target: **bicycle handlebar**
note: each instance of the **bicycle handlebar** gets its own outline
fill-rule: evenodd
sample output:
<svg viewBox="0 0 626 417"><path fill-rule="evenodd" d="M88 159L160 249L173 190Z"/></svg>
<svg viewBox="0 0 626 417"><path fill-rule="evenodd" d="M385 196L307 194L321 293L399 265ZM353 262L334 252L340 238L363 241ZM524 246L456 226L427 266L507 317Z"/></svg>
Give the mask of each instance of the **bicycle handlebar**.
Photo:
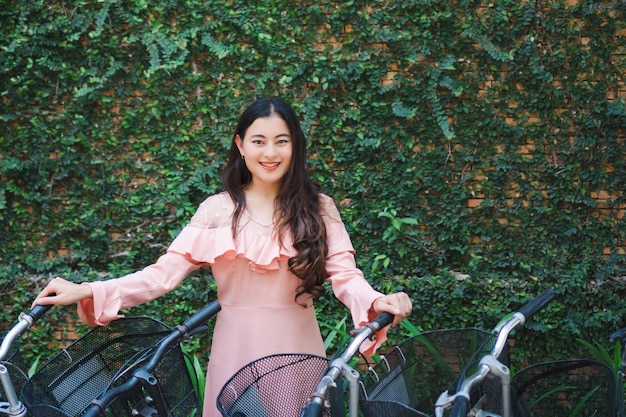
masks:
<svg viewBox="0 0 626 417"><path fill-rule="evenodd" d="M523 325L526 319L531 317L546 306L554 299L555 293L553 289L548 289L540 295L529 302L503 322L496 327L497 338L489 354L483 356L475 373L464 378L456 394L450 397L445 393L439 398L445 401L437 406L444 406L444 404L453 405L450 417L466 417L470 406L470 394L475 386L480 384L493 371L492 366L501 364L498 359L505 345L510 332L519 326ZM503 410L503 416L510 416L510 410ZM508 368L506 368L506 373L508 376Z"/></svg>
<svg viewBox="0 0 626 417"><path fill-rule="evenodd" d="M7 401L0 404L0 413L3 412L13 416L25 416L27 412L25 407L19 398L9 372L7 368L2 363L9 355L13 342L30 328L34 322L46 313L53 305L37 305L27 313L22 312L19 317L18 323L11 328L2 339L0 346L0 386L4 391L4 396Z"/></svg>
<svg viewBox="0 0 626 417"><path fill-rule="evenodd" d="M198 328L204 325L209 319L220 311L221 307L217 301L213 301L195 313L186 321L182 324L177 326L172 332L161 340L158 344L155 352L146 364L136 369L128 380L121 385L105 392L99 397L93 400L82 417L98 417L104 414L105 410L121 395L137 387L142 381L151 376L153 371L163 358L169 348L180 342L181 337L186 338Z"/></svg>
<svg viewBox="0 0 626 417"><path fill-rule="evenodd" d="M319 397L314 397L304 407L301 412L300 417L321 417L323 414L323 400Z"/></svg>
<svg viewBox="0 0 626 417"><path fill-rule="evenodd" d="M541 310L554 299L555 293L553 289L548 289L543 293L539 296L535 298L521 308L518 312L522 314L527 319L531 317L536 313Z"/></svg>
<svg viewBox="0 0 626 417"><path fill-rule="evenodd" d="M375 318L372 322L372 323L376 323L376 327L377 325L378 327L377 331L391 324L393 321L395 317L391 314L387 312L383 312Z"/></svg>
<svg viewBox="0 0 626 417"><path fill-rule="evenodd" d="M2 339L2 343L0 345L0 361L5 360L8 355L10 348L14 341L32 326L34 322L46 313L53 305L37 305L27 313L21 312L18 323L13 326Z"/></svg>
<svg viewBox="0 0 626 417"><path fill-rule="evenodd" d="M204 325L209 319L218 313L221 309L221 307L217 301L213 301L198 311L194 314L186 321L181 325L184 329L186 333L190 333L200 326Z"/></svg>
<svg viewBox="0 0 626 417"><path fill-rule="evenodd" d="M52 305L37 305L34 307L27 313L26 314L30 316L33 320L33 321L37 321L40 318L49 310L54 306Z"/></svg>
<svg viewBox="0 0 626 417"><path fill-rule="evenodd" d="M626 343L626 328L623 328L616 331L610 335L609 341L610 343L614 343L618 341L622 343L622 344Z"/></svg>

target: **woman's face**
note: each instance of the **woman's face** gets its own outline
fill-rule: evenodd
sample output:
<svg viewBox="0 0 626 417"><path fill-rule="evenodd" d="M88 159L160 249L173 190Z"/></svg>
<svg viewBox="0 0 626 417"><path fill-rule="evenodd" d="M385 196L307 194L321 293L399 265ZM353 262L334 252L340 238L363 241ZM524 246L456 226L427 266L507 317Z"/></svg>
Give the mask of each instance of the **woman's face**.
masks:
<svg viewBox="0 0 626 417"><path fill-rule="evenodd" d="M278 186L280 181L287 172L291 162L293 148L291 135L286 123L278 114L274 113L268 117L259 117L247 128L244 139L237 135L235 141L238 148L252 177L252 184L267 186Z"/></svg>

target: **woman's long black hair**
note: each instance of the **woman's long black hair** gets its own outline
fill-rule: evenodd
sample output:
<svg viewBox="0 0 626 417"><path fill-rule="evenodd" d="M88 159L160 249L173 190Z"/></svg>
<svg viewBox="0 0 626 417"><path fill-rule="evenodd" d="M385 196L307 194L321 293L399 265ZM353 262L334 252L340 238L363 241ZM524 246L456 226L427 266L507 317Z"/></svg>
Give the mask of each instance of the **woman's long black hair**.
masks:
<svg viewBox="0 0 626 417"><path fill-rule="evenodd" d="M276 203L275 222L275 231L280 244L283 245L283 238L287 232L291 233L297 254L288 261L289 270L303 281L296 292L295 299L306 292L316 297L324 293L322 285L328 275L326 271L326 260L328 249L326 230L321 211L320 193L313 183L306 168L306 140L295 112L287 103L277 98L260 98L243 111L241 115L235 131L226 167L222 175L223 188L229 193L235 205L232 223L232 234L236 236L242 214L246 206L244 189L252 181L252 176L240 154L235 142L237 135L243 140L248 128L256 119L277 114L285 121L291 134L292 148L292 159L286 175L282 178Z"/></svg>

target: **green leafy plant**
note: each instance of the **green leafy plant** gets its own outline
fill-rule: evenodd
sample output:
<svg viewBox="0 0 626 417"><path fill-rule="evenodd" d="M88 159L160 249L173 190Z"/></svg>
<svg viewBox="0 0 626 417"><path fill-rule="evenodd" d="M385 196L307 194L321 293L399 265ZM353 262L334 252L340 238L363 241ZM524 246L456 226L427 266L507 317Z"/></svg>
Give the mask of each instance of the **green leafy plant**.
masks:
<svg viewBox="0 0 626 417"><path fill-rule="evenodd" d="M587 349L594 359L610 367L610 368L616 376L616 378L620 378L619 374L622 366L622 346L620 341L616 341L613 346L613 354L606 348L604 344L597 341L591 342L583 339L577 338L577 341Z"/></svg>
<svg viewBox="0 0 626 417"><path fill-rule="evenodd" d="M33 376L36 372L39 366L40 361L41 357L39 354L32 362L28 369L28 370L27 374L29 378Z"/></svg>
<svg viewBox="0 0 626 417"><path fill-rule="evenodd" d="M183 350L183 356L191 379L192 385L196 393L198 399L199 409L192 412L191 416L197 415L201 415L202 405L204 402L204 397L206 382L206 368L202 365L195 352L190 350L189 347L183 344L182 346Z"/></svg>
<svg viewBox="0 0 626 417"><path fill-rule="evenodd" d="M532 336L519 335L519 356L575 349L567 342L572 335L594 341L605 328L616 327L626 313L625 217L626 161L624 155L625 9L614 1L497 2L410 0L362 2L186 1L144 2L83 2L76 8L61 2L26 0L0 11L0 182L0 328L13 321L15 311L28 303L47 280L58 275L78 281L115 278L154 262L207 195L220 190L220 174L239 112L260 95L279 95L294 103L309 141L309 166L316 183L337 202L356 251L358 265L376 288L409 291L416 308L415 324L424 329L487 323L525 294L550 285L562 290L547 319L531 325ZM209 273L193 278L172 297L137 310L176 321L215 292ZM35 355L48 355L68 342L64 313L53 313L47 326L33 332L26 347ZM334 324L345 312L324 307L322 321ZM53 330L60 329L61 340L48 343Z"/></svg>

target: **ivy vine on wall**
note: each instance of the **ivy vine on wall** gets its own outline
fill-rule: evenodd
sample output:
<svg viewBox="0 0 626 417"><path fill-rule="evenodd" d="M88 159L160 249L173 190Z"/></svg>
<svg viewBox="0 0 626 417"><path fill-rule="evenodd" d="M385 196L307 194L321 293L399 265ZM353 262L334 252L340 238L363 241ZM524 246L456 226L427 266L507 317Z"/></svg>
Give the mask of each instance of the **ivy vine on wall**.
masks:
<svg viewBox="0 0 626 417"><path fill-rule="evenodd" d="M534 330L545 335L529 342L528 350L572 339L568 331L597 338L624 323L625 268L626 110L626 35L623 3L612 1L481 1L385 0L331 2L259 1L198 1L192 0L67 2L26 0L0 11L0 286L6 308L1 321L4 326L50 276L60 274L78 280L116 277L155 261L205 197L220 189L219 175L239 112L258 95L280 95L295 105L309 136L311 173L325 192L335 197L357 250L357 261L377 288L410 291L416 305L415 324L424 328L480 324L490 327L500 314L548 285L559 289L559 302ZM146 311L180 318L215 295L208 274L196 276L177 292L186 300L182 307L173 301ZM320 300L320 310L328 322L334 321L333 300Z"/></svg>

